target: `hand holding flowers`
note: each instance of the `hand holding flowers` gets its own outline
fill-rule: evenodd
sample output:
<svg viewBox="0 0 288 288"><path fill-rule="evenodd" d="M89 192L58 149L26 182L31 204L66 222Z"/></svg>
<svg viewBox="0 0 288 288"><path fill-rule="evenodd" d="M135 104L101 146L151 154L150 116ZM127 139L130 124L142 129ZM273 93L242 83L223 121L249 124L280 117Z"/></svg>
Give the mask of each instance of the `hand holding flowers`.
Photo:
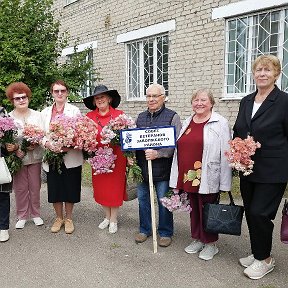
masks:
<svg viewBox="0 0 288 288"><path fill-rule="evenodd" d="M247 176L253 173L253 168L254 162L251 158L251 156L255 154L256 149L261 147L261 144L259 142L255 142L252 136L248 136L246 139L242 139L238 137L234 138L234 139L229 141L230 149L230 150L225 152L225 154L229 162L231 167L236 170L242 172L244 176Z"/></svg>

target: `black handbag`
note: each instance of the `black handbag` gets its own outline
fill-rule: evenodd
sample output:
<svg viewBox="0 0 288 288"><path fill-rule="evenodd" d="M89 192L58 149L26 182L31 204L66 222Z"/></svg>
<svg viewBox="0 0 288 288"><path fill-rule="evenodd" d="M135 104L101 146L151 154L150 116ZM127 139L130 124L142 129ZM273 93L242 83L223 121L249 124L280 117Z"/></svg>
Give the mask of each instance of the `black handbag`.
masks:
<svg viewBox="0 0 288 288"><path fill-rule="evenodd" d="M220 192L216 203L210 204L211 203L206 203L203 208L203 220L204 230L207 232L217 234L223 234L236 235L241 236L241 228L244 210L244 206L235 205L231 192L228 192L230 200L230 204L219 204L220 196Z"/></svg>

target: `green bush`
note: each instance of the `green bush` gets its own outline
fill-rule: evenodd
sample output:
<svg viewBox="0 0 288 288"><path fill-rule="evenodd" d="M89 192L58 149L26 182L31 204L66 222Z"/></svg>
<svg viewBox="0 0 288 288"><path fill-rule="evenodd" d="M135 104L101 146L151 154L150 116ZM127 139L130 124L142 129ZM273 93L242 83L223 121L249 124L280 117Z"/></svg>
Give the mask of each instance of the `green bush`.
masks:
<svg viewBox="0 0 288 288"><path fill-rule="evenodd" d="M5 96L5 90L8 85L13 82L24 82L31 88L33 96L31 100L30 107L38 110L42 108L49 96L49 90L51 83L58 79L63 79L68 85L72 93L80 90L80 89L93 74L92 61L85 61L88 51L88 49L80 53L74 53L72 58L60 64L59 61L63 48L67 47L69 39L68 33L59 33L60 22L54 19L53 0L2 0L0 3L0 103L5 105L8 111L13 107Z"/></svg>

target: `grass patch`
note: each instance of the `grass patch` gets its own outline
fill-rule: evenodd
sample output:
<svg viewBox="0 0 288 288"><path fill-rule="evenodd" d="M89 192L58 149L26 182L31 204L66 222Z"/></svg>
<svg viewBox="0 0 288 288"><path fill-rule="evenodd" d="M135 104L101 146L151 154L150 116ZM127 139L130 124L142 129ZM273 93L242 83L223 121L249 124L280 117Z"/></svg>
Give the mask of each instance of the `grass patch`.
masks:
<svg viewBox="0 0 288 288"><path fill-rule="evenodd" d="M232 182L232 187L231 191L233 196L236 199L241 197L240 190L240 178L235 176L234 175ZM288 197L288 186L286 186L286 189L283 197Z"/></svg>
<svg viewBox="0 0 288 288"><path fill-rule="evenodd" d="M92 187L92 170L90 165L85 160L85 162L82 167L82 185L85 186Z"/></svg>
<svg viewBox="0 0 288 288"><path fill-rule="evenodd" d="M112 243L111 245L111 249L114 249L121 248L121 245L116 243Z"/></svg>

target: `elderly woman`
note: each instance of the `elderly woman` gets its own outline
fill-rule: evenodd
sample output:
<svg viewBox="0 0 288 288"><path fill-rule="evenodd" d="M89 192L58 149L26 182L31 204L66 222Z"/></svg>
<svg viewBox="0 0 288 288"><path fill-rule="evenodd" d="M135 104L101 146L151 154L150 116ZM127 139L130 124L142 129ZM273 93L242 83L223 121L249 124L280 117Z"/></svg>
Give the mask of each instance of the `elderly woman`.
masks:
<svg viewBox="0 0 288 288"><path fill-rule="evenodd" d="M126 160L119 146L110 146L113 148L113 152L117 157L115 161L115 167L112 173L108 173L96 175L92 175L92 179L95 201L101 205L105 213L105 219L97 226L101 229L109 228L109 233L116 233L118 228L117 223L117 219L119 207L123 204L123 200L126 194ZM84 98L84 103L86 107L93 110L86 115L93 120L98 126L98 135L97 139L100 147L103 146L100 142L100 134L104 126L108 124L109 121L119 116L123 111L115 109L120 104L121 98L117 91L118 90L110 90L104 85L99 85L95 87L94 93L91 96Z"/></svg>
<svg viewBox="0 0 288 288"><path fill-rule="evenodd" d="M194 93L191 100L193 115L184 121L183 126L177 141L177 148L175 149L171 171L170 186L171 187L187 192L190 198L190 203L192 210L190 214L191 228L191 236L194 240L190 245L185 248L185 252L192 254L199 252L199 258L205 260L211 260L218 253L218 249L215 243L218 239L218 234L206 233L203 228L202 210L205 203L212 203L216 201L218 197L219 191L230 191L231 187L232 177L231 169L223 153L229 149L228 142L231 136L228 122L224 117L213 111L213 106L215 102L211 91L204 89L200 89Z"/></svg>
<svg viewBox="0 0 288 288"><path fill-rule="evenodd" d="M81 186L81 176L83 160L82 151L74 149L67 149L64 151L67 152L64 157L64 163L61 167L61 173L59 173L46 163L43 163L43 167L47 174L48 202L52 203L56 214L56 218L51 228L51 232L56 233L60 231L63 224L66 233L69 234L73 233L74 229L74 225L72 219L72 215L74 204L80 202ZM79 108L68 103L67 104L67 99L69 91L68 87L65 82L61 80L58 80L51 84L50 91L54 99L54 103L50 106L41 111L44 121L45 132L49 132L50 122L58 115L75 116L81 114ZM44 139L43 143L46 148L51 148L50 143ZM65 209L65 219L64 216L64 211Z"/></svg>
<svg viewBox="0 0 288 288"><path fill-rule="evenodd" d="M12 182L10 183L4 184L0 184L0 242L5 242L9 240L9 231L8 233L9 227L10 206L10 194L12 191ZM5 117L8 115L7 114L4 108L0 106L0 117ZM4 156L6 151L5 147L1 146L0 147L0 156Z"/></svg>
<svg viewBox="0 0 288 288"><path fill-rule="evenodd" d="M43 221L40 215L40 210L41 166L43 154L43 149L38 145L30 145L25 152L21 151L21 144L23 140L22 132L26 124L30 124L38 126L43 129L42 120L40 112L33 110L28 107L32 94L30 89L24 82L15 82L6 87L6 96L14 106L14 109L9 114L14 120L19 127L16 139L17 143L11 144L6 144L7 150L10 152L15 151L16 155L22 159L23 166L17 173L13 175L13 188L15 193L16 205L16 211L18 220L15 227L16 229L20 229L24 228L26 222L30 217L34 221L35 225L39 226L43 225Z"/></svg>
<svg viewBox="0 0 288 288"><path fill-rule="evenodd" d="M239 137L244 139L249 135L254 137L254 140L260 142L261 148L257 149L253 158L254 164L253 173L248 176L240 175L240 189L243 200L246 218L249 230L251 248L252 254L239 260L241 265L246 268L243 274L252 279L260 279L274 269L275 261L271 255L273 227L274 226L272 221L275 217L287 184L288 174L288 95L279 89L275 84L281 72L281 67L279 59L275 56L271 55L261 55L254 62L252 68L253 75L257 90L253 93L245 97L241 101L239 111L234 127L234 137Z"/></svg>

